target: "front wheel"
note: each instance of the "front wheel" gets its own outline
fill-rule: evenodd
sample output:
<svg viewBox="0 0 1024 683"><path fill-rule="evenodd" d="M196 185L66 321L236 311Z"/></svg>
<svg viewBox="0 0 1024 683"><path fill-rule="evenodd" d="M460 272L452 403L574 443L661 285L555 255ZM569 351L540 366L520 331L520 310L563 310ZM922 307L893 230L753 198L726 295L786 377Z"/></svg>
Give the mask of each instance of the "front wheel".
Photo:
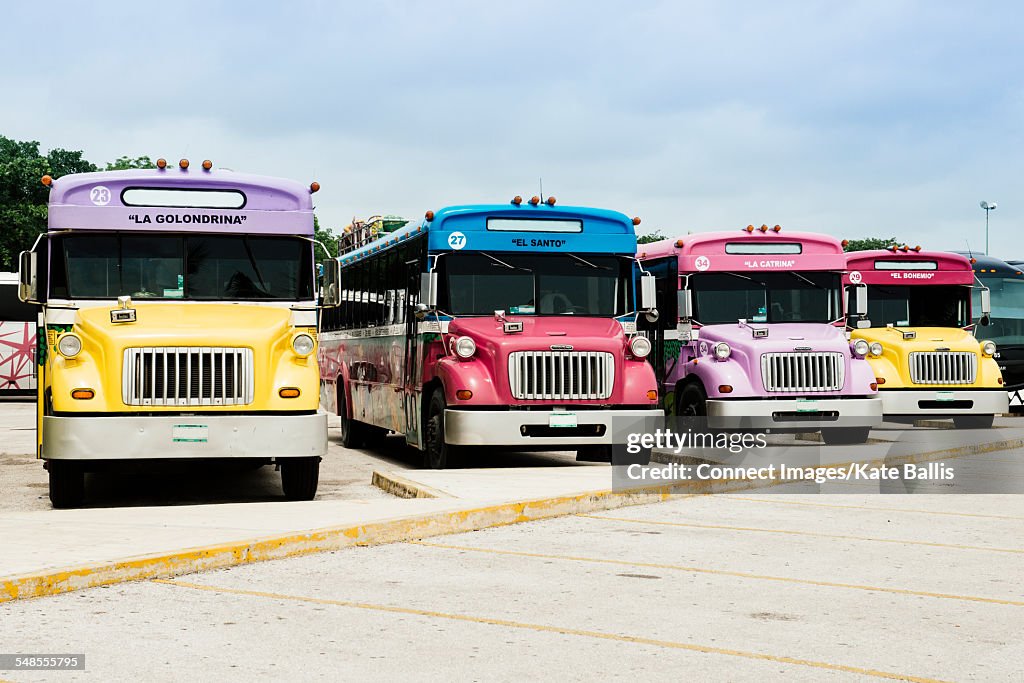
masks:
<svg viewBox="0 0 1024 683"><path fill-rule="evenodd" d="M446 402L443 389L439 388L434 391L429 401L424 431L425 439L424 466L433 469L444 469L458 467L462 453L460 448L446 443L445 435L444 415L446 407Z"/></svg>
<svg viewBox="0 0 1024 683"><path fill-rule="evenodd" d="M823 440L826 445L844 445L863 444L868 440L870 429L869 427L844 427L842 428L825 428L821 430Z"/></svg>
<svg viewBox="0 0 1024 683"><path fill-rule="evenodd" d="M676 416L681 417L702 417L707 415L707 397L705 392L699 384L691 383L683 387L679 392L676 399Z"/></svg>
<svg viewBox="0 0 1024 683"><path fill-rule="evenodd" d="M337 412L339 416L339 420L341 437L341 445L346 448L358 448L362 446L363 436L360 423L352 419L349 415L344 386L339 378L337 386Z"/></svg>
<svg viewBox="0 0 1024 683"><path fill-rule="evenodd" d="M955 428L960 429L987 429L992 427L994 422L994 415L970 415L954 416L953 420Z"/></svg>
<svg viewBox="0 0 1024 683"><path fill-rule="evenodd" d="M80 507L84 499L84 470L79 462L60 460L48 460L47 465L49 476L49 496L53 507L59 509Z"/></svg>
<svg viewBox="0 0 1024 683"><path fill-rule="evenodd" d="M320 456L311 457L283 458L279 461L281 466L282 486L286 499L292 501L306 501L314 499L318 486Z"/></svg>

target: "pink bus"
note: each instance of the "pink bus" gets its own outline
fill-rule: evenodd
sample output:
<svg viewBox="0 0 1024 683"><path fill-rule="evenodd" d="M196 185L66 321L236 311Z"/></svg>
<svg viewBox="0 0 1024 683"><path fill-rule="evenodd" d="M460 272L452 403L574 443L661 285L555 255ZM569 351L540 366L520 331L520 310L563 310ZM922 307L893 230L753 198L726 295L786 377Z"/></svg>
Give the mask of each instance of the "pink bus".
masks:
<svg viewBox="0 0 1024 683"><path fill-rule="evenodd" d="M810 233L784 233L779 226L764 226L733 231L695 234L644 245L639 259L657 281L657 308L662 315L655 326L652 358L668 415L706 417L710 427L769 429L773 431L821 431L825 444L864 443L870 428L881 424L882 408L871 366L864 358L869 352L867 341L851 343L846 332L841 278L847 264L840 241L830 236ZM858 311L867 305L863 295L856 300Z"/></svg>
<svg viewBox="0 0 1024 683"><path fill-rule="evenodd" d="M325 265L324 304L340 306L323 310L320 328L321 405L341 418L342 444L350 448L379 441L388 431L404 435L407 443L423 451L425 466L446 469L466 457L479 459L489 447L510 447L519 450L576 450L581 460L610 460L614 420L660 417L655 377L646 359L651 342L637 333L636 319L642 311L652 315L653 287L633 287L637 266L634 221L615 211L559 206L535 198L525 203L518 197L511 204L448 207L374 237L351 236L354 250ZM636 282L654 284L649 276Z"/></svg>
<svg viewBox="0 0 1024 683"><path fill-rule="evenodd" d="M0 395L34 395L36 391L36 349L38 342L37 328L39 307L21 302L18 296L19 277L17 273L0 273Z"/></svg>

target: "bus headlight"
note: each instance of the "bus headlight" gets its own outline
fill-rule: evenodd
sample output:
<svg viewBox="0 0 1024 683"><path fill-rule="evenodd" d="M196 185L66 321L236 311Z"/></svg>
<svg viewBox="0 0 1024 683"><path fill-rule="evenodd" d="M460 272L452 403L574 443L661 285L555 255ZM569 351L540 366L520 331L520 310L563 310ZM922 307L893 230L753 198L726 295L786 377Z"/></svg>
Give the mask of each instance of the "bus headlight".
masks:
<svg viewBox="0 0 1024 683"><path fill-rule="evenodd" d="M79 337L73 334L65 334L60 337L57 345L59 353L67 358L72 358L78 355L82 348L82 343Z"/></svg>
<svg viewBox="0 0 1024 683"><path fill-rule="evenodd" d="M719 360L727 360L731 355L731 347L725 342L720 342L714 346L714 355Z"/></svg>
<svg viewBox="0 0 1024 683"><path fill-rule="evenodd" d="M298 334L292 341L292 348L295 353L300 356L307 356L312 353L315 343L311 336L307 334Z"/></svg>
<svg viewBox="0 0 1024 683"><path fill-rule="evenodd" d="M634 336L629 343L629 349L633 356L637 358L645 358L650 353L652 346L650 340L642 336Z"/></svg>
<svg viewBox="0 0 1024 683"><path fill-rule="evenodd" d="M869 351L872 356L880 357L883 353L883 346L878 342L872 342L869 346Z"/></svg>
<svg viewBox="0 0 1024 683"><path fill-rule="evenodd" d="M460 358L467 359L473 356L477 348L474 340L467 336L463 336L456 339L454 346L455 352Z"/></svg>
<svg viewBox="0 0 1024 683"><path fill-rule="evenodd" d="M983 354L987 356L994 356L997 350L997 346L992 340L987 340L981 343L981 347Z"/></svg>
<svg viewBox="0 0 1024 683"><path fill-rule="evenodd" d="M855 355L862 357L866 356L870 351L870 345L866 340L858 339L852 343L851 347Z"/></svg>

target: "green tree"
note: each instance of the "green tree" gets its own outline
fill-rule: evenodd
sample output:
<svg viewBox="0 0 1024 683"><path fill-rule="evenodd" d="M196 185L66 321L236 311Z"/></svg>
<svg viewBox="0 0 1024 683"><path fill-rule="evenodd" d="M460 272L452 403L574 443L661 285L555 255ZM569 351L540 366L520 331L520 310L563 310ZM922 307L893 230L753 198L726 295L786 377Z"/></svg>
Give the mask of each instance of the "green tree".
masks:
<svg viewBox="0 0 1024 683"><path fill-rule="evenodd" d="M844 240L844 251L848 252L869 250L882 249L886 249L893 245L903 245L895 238L862 238L864 239Z"/></svg>
<svg viewBox="0 0 1024 683"><path fill-rule="evenodd" d="M338 249L339 235L335 233L329 228L321 228L318 217L314 216L314 239L322 243L328 250L332 258L338 256ZM327 257L319 247L315 250L315 260L318 262Z"/></svg>
<svg viewBox="0 0 1024 683"><path fill-rule="evenodd" d="M666 239L666 236L661 233L660 230L655 230L654 232L647 234L638 236L637 241L638 244L646 244Z"/></svg>
<svg viewBox="0 0 1024 683"><path fill-rule="evenodd" d="M44 174L57 178L66 174L96 171L97 167L83 158L83 152L55 148L44 155L40 153L38 141L17 141L0 135L0 270L16 271L18 267L18 254L23 250L30 248L38 235L46 231L46 204L49 190L39 182Z"/></svg>
<svg viewBox="0 0 1024 683"><path fill-rule="evenodd" d="M134 158L123 156L112 162L108 162L104 170L108 171L138 169L152 169L156 168L155 163L147 156L141 156Z"/></svg>

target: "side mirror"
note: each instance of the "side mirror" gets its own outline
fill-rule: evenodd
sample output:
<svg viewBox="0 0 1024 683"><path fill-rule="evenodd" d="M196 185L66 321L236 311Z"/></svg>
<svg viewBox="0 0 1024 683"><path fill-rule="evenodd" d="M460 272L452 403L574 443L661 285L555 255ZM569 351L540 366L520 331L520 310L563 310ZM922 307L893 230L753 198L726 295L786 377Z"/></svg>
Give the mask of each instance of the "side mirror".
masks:
<svg viewBox="0 0 1024 683"><path fill-rule="evenodd" d="M991 314L991 290L988 288L984 288L980 290L981 316L983 319L988 318ZM982 324L987 324L988 322Z"/></svg>
<svg viewBox="0 0 1024 683"><path fill-rule="evenodd" d="M438 274L436 270L431 270L430 272L421 274L420 294L419 303L426 306L427 309L433 309L437 307L438 288Z"/></svg>
<svg viewBox="0 0 1024 683"><path fill-rule="evenodd" d="M19 259L19 289L18 294L21 301L27 303L39 303L38 296L38 281L37 254L33 251L21 251Z"/></svg>
<svg viewBox="0 0 1024 683"><path fill-rule="evenodd" d="M656 308L656 282L654 276L646 272L641 275L640 282L640 309L644 311L650 311Z"/></svg>
<svg viewBox="0 0 1024 683"><path fill-rule="evenodd" d="M340 262L336 259L330 259L323 262L322 306L326 308L331 308L339 306L341 302L340 277Z"/></svg>
<svg viewBox="0 0 1024 683"><path fill-rule="evenodd" d="M688 289L677 290L677 297L678 317L683 320L689 320L693 314L693 306L692 291Z"/></svg>
<svg viewBox="0 0 1024 683"><path fill-rule="evenodd" d="M864 285L858 285L855 290L855 309L856 315L861 316L867 315L868 307L867 287Z"/></svg>

